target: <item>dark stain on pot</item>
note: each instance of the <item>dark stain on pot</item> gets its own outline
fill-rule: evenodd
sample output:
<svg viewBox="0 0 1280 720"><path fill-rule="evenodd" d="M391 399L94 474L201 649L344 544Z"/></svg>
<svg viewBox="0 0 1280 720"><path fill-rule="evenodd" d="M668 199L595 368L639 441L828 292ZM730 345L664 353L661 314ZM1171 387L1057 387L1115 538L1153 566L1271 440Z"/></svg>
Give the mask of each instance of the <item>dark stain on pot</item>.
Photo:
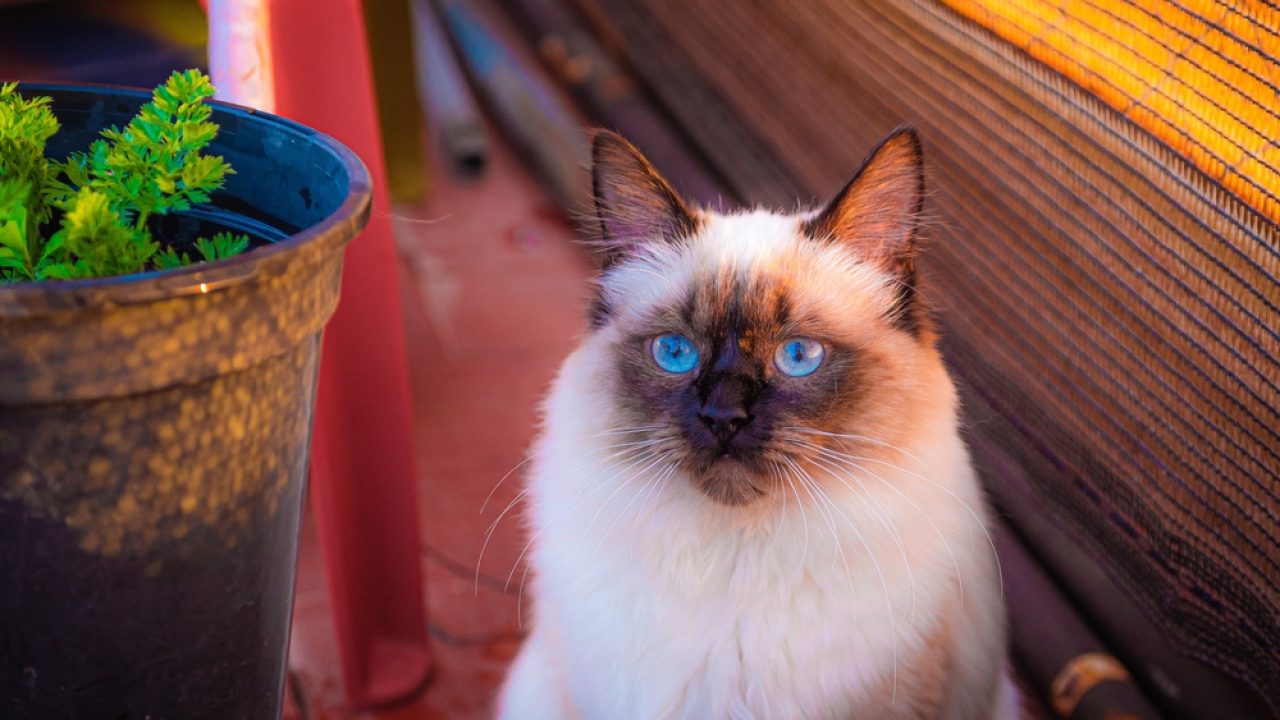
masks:
<svg viewBox="0 0 1280 720"><path fill-rule="evenodd" d="M251 370L226 374L202 382L134 396L79 403L7 408L0 418L0 497L20 498L33 513L61 521L78 533L82 550L107 556L152 557L158 547L169 547L196 532L228 549L234 548L254 524L273 516L285 485L300 482L305 468L310 415L310 391L316 363L314 341L307 341L295 350L256 365Z"/></svg>

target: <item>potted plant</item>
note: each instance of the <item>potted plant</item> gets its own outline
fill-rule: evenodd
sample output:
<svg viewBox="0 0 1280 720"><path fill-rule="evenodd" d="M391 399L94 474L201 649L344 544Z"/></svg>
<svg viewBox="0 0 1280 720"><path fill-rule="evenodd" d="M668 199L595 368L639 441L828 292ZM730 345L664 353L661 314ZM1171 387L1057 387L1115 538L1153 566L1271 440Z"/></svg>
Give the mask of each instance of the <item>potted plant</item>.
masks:
<svg viewBox="0 0 1280 720"><path fill-rule="evenodd" d="M176 74L152 94L122 88L21 85L0 90L0 718L275 718L280 711L321 332L338 300L343 247L365 225L370 207L369 177L357 157L332 139L279 117L205 100L213 93L206 77L194 71Z"/></svg>

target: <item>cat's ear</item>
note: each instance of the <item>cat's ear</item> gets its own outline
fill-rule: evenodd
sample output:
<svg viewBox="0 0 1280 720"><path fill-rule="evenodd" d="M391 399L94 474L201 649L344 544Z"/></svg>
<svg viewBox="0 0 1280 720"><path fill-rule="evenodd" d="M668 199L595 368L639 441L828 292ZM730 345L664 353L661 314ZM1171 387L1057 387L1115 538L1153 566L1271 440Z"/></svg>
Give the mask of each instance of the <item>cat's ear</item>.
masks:
<svg viewBox="0 0 1280 720"><path fill-rule="evenodd" d="M592 149L592 175L595 207L600 227L603 267L608 267L648 243L669 241L695 233L697 224L693 214L672 187L631 143L612 131L600 130L594 135Z"/></svg>
<svg viewBox="0 0 1280 720"><path fill-rule="evenodd" d="M911 306L915 300L916 264L916 233L924 198L924 176L922 147L917 133L912 127L901 127L888 135L872 150L844 189L819 213L805 223L805 232L813 238L846 244L863 258L878 265L896 279L900 287L899 316L904 323L913 324L916 313Z"/></svg>

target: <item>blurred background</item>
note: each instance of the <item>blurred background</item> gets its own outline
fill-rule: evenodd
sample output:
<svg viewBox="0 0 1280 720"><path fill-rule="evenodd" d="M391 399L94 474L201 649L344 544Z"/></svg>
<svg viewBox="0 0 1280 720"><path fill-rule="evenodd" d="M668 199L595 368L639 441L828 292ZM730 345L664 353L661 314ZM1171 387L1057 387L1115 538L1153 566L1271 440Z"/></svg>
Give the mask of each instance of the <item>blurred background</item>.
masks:
<svg viewBox="0 0 1280 720"><path fill-rule="evenodd" d="M811 204L837 188L876 140L904 121L922 129L932 190L924 280L943 320L944 350L964 396L967 438L996 507L1017 674L1032 718L1271 718L1280 699L1280 509L1280 313L1280 173L1280 10L1268 2L908 0L805 0L789 3L655 0L0 0L0 78L154 86L176 68L208 68L226 100L280 113L333 134L356 150L380 181L372 224L348 254L341 316L326 334L325 363L358 362L399 383L347 387L342 425L318 441L334 461L313 472L297 585L285 718L487 718L495 690L521 639L524 538L519 523L519 466L537 425L537 402L580 332L594 258L576 241L592 229L587 168L588 128L613 127L636 143L689 199L709 207ZM379 326L375 342L348 341L351 324Z"/></svg>

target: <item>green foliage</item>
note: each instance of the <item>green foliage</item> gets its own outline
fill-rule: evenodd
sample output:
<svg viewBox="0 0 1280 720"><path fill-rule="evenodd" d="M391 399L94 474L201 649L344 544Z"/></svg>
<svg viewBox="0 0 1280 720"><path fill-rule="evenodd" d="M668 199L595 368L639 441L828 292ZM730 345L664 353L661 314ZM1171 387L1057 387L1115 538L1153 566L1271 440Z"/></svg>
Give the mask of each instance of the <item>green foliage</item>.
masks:
<svg viewBox="0 0 1280 720"><path fill-rule="evenodd" d="M74 152L62 163L45 158L45 142L58 131L58 122L49 109L50 98L23 99L12 84L0 86L0 282L99 277L186 266L194 261L171 248L161 251L148 230L148 218L205 203L233 171L221 157L202 154L219 130L210 120L212 109L203 101L215 92L208 78L195 69L174 74L153 92L153 97L124 128L107 128L86 152ZM246 250L248 237L221 232L211 239L199 238L195 243L203 262L222 259ZM45 238L56 217L58 229Z"/></svg>
<svg viewBox="0 0 1280 720"><path fill-rule="evenodd" d="M16 178L0 179L0 275L6 278L13 276L24 277L32 265L28 237L30 223L29 218L28 199L30 195L30 184Z"/></svg>
<svg viewBox="0 0 1280 720"><path fill-rule="evenodd" d="M197 248L203 256L205 261L213 261L233 256L245 250L248 244L248 238L243 235L235 235L225 232L215 234L212 240L201 238L196 241Z"/></svg>
<svg viewBox="0 0 1280 720"><path fill-rule="evenodd" d="M196 242L196 247L205 262L209 262L230 257L238 254L246 249L248 245L248 238L243 235L235 235L225 232L215 234L212 240L200 237ZM185 266L192 262L186 253L179 254L172 248L167 248L152 259L157 268L166 269Z"/></svg>
<svg viewBox="0 0 1280 720"><path fill-rule="evenodd" d="M112 205L105 193L86 187L79 190L62 218L62 227L51 238L49 244L56 247L51 254L46 250L47 261L41 268L42 277L61 279L78 279L132 273L145 266L158 248L146 231L130 225Z"/></svg>
<svg viewBox="0 0 1280 720"><path fill-rule="evenodd" d="M51 101L47 98L25 99L16 93L16 84L0 84L0 184L0 227L5 227L3 245L6 251L0 257L7 268L12 259L11 253L25 260L38 252L40 226L50 218L50 209L45 189L49 187L58 170L44 157L44 148L47 141L59 128L58 122L48 107ZM19 248L10 235L15 231L21 233L23 247Z"/></svg>

